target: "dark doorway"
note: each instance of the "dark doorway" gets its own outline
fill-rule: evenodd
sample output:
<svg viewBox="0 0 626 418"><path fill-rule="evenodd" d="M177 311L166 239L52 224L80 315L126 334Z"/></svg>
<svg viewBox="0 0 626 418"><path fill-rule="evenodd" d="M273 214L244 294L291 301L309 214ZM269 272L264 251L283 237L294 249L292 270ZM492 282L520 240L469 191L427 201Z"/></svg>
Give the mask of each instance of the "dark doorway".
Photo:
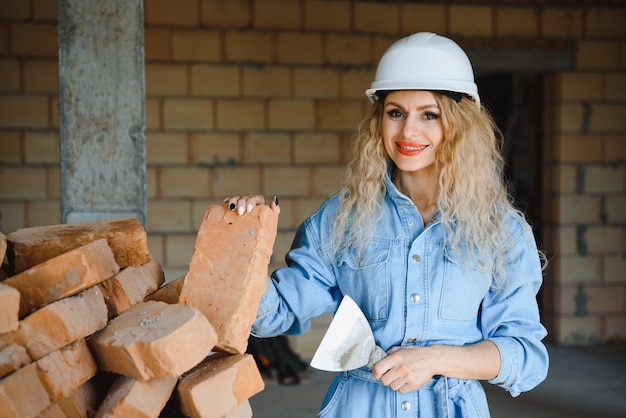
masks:
<svg viewBox="0 0 626 418"><path fill-rule="evenodd" d="M541 76L535 74L502 72L478 76L476 80L481 100L490 111L504 136L503 153L507 162L506 173L509 192L514 199L517 208L524 212L533 229L534 235L540 249L541 247L543 222L542 217L542 123ZM542 316L545 312L544 294L547 290L544 283L537 298Z"/></svg>
<svg viewBox="0 0 626 418"><path fill-rule="evenodd" d="M525 213L534 230L536 240L540 243L542 219L541 213L542 203L541 173L542 169L541 139L542 135L541 122L541 77L533 74L518 74L506 72L478 76L476 81L479 87L480 99L490 111L504 135L503 152L507 162L506 173L509 191L515 200L516 206Z"/></svg>

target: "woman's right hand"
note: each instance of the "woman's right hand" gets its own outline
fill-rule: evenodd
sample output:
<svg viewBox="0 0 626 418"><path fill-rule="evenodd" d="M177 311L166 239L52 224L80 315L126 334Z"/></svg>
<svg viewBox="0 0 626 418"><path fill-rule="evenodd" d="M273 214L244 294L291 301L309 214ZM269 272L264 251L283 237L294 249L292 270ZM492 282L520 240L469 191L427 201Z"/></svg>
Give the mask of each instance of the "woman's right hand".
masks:
<svg viewBox="0 0 626 418"><path fill-rule="evenodd" d="M240 215L251 212L256 205L261 205L265 203L265 199L263 195L248 195L246 196L237 196L227 197L223 200L223 204L228 207L232 211L237 211ZM269 206L276 214L278 216L280 212L280 208L278 204L278 199L275 195Z"/></svg>

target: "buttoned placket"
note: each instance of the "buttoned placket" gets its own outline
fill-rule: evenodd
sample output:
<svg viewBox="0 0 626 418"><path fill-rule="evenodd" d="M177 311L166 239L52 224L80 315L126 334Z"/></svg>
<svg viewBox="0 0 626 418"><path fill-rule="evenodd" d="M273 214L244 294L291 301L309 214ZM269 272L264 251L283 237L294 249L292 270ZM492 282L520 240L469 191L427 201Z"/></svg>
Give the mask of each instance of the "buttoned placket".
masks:
<svg viewBox="0 0 626 418"><path fill-rule="evenodd" d="M396 391L396 417L417 417L418 415L417 406L418 408L417 399L417 391L413 391L406 394L402 394Z"/></svg>
<svg viewBox="0 0 626 418"><path fill-rule="evenodd" d="M426 309L425 300L426 290L423 278L424 272L424 266L422 260L425 246L426 232L421 221L417 219L412 219L408 221L410 236L413 240L410 246L408 254L406 285L406 321L404 340L403 344L414 344L424 338L426 331ZM415 218L419 218L418 214Z"/></svg>

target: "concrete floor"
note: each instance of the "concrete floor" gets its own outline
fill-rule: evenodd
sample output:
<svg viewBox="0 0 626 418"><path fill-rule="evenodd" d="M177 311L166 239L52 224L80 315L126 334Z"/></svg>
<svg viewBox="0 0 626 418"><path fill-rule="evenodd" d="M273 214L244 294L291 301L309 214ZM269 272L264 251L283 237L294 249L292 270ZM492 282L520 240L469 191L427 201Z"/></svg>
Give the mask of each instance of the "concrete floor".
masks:
<svg viewBox="0 0 626 418"><path fill-rule="evenodd" d="M534 390L513 398L501 388L485 384L493 418L584 418L626 418L626 345L609 345L594 347L571 347L549 346L551 365L548 378ZM315 417L327 389L335 374L310 369L307 381L298 385L288 386L267 382L265 390L250 399L254 418L311 418Z"/></svg>

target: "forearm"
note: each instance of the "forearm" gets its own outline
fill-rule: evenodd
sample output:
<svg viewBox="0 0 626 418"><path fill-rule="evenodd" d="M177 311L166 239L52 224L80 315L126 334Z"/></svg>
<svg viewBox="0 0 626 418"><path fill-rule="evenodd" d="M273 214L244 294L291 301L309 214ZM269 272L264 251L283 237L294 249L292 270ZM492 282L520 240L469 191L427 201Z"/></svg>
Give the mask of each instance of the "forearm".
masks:
<svg viewBox="0 0 626 418"><path fill-rule="evenodd" d="M435 363L436 374L448 377L460 379L464 379L487 380L492 379L498 375L501 365L501 360L499 351L496 345L488 339L475 344L464 346L457 346L441 345L431 346L431 348L437 350L438 355Z"/></svg>

